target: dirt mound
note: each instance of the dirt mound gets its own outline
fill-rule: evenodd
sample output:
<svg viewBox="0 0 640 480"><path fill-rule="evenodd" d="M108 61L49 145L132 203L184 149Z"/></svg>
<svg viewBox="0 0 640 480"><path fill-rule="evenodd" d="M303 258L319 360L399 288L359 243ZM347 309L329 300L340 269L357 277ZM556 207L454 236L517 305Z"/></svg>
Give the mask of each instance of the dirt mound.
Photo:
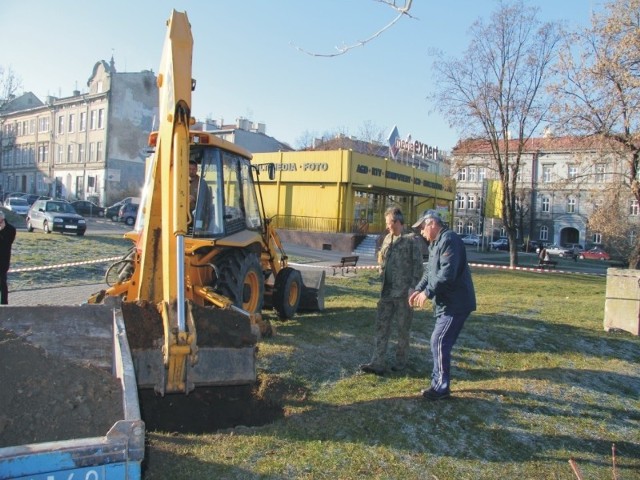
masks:
<svg viewBox="0 0 640 480"><path fill-rule="evenodd" d="M122 390L119 380L103 370L86 365L81 365L47 353L7 330L0 329L0 436L0 447L100 436L105 435L115 422L124 417L122 406Z"/></svg>

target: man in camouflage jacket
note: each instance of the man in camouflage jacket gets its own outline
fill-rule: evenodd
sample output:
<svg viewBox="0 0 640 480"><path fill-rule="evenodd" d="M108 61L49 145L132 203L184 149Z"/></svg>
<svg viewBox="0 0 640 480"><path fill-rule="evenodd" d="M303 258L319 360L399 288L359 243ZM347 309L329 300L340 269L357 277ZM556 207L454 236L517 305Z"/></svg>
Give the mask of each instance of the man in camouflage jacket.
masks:
<svg viewBox="0 0 640 480"><path fill-rule="evenodd" d="M395 321L397 328L397 343L395 355L395 362L390 369L394 371L401 371L406 367L409 345L410 329L413 317L413 312L408 302L409 295L413 293L413 288L423 275L422 254L414 234L403 234L404 228L404 220L401 210L396 207L390 207L385 213L386 226L389 232L385 238L381 247L378 260L380 265L382 284L380 299L378 303L375 331L375 348L370 363L359 366L362 372L383 375L387 368L387 349L391 332L392 323Z"/></svg>

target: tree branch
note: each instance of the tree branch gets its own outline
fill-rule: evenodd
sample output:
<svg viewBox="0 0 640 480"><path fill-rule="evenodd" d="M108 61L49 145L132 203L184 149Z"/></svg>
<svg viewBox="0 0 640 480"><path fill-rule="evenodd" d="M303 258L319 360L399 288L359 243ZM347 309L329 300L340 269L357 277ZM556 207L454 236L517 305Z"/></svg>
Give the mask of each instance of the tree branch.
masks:
<svg viewBox="0 0 640 480"><path fill-rule="evenodd" d="M379 36L384 32L390 28L404 16L411 18L415 18L409 13L412 4L412 0L404 0L404 4L402 6L398 6L396 0L374 0L380 3L387 5L398 13L396 17L388 24L369 37L350 45L345 45L341 47L335 46L336 52L323 54L323 53L310 52L296 45L291 45L299 51L308 55L318 57L334 57L342 55L355 48L360 47L365 45Z"/></svg>

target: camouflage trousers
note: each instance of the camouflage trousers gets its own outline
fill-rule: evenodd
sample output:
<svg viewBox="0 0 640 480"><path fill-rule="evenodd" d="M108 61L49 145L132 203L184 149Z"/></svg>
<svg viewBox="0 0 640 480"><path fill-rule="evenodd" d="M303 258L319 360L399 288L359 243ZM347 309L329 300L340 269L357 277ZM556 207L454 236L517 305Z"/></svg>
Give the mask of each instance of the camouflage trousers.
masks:
<svg viewBox="0 0 640 480"><path fill-rule="evenodd" d="M397 330L397 343L395 355L395 366L402 368L406 366L408 358L410 331L413 315L413 311L410 307L406 297L399 298L381 298L378 303L375 330L375 347L371 363L382 368L386 368L386 360L388 345L391 334L392 324L395 323Z"/></svg>

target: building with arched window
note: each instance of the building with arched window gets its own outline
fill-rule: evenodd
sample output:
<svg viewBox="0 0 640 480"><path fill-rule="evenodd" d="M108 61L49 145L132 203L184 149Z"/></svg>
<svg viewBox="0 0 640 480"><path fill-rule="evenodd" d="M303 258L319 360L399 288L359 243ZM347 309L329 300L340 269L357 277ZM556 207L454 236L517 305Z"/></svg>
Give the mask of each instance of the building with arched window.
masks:
<svg viewBox="0 0 640 480"><path fill-rule="evenodd" d="M518 237L522 243L533 240L561 245L578 244L586 248L604 241L602 233L589 227L589 219L607 200L607 195L614 189L623 195L621 202L634 228L629 231L629 241L634 242L640 229L640 219L637 200L628 189L614 188L623 182L625 165L622 158L590 140L573 137L531 138L525 145L517 178L516 200L518 220ZM492 159L490 144L480 141L460 142L452 152L452 175L458 181L454 213L454 227L458 233L474 233L488 237L488 242L506 234L499 218L484 218L483 211L487 181L498 180L498 174ZM510 150L516 152L515 140Z"/></svg>

